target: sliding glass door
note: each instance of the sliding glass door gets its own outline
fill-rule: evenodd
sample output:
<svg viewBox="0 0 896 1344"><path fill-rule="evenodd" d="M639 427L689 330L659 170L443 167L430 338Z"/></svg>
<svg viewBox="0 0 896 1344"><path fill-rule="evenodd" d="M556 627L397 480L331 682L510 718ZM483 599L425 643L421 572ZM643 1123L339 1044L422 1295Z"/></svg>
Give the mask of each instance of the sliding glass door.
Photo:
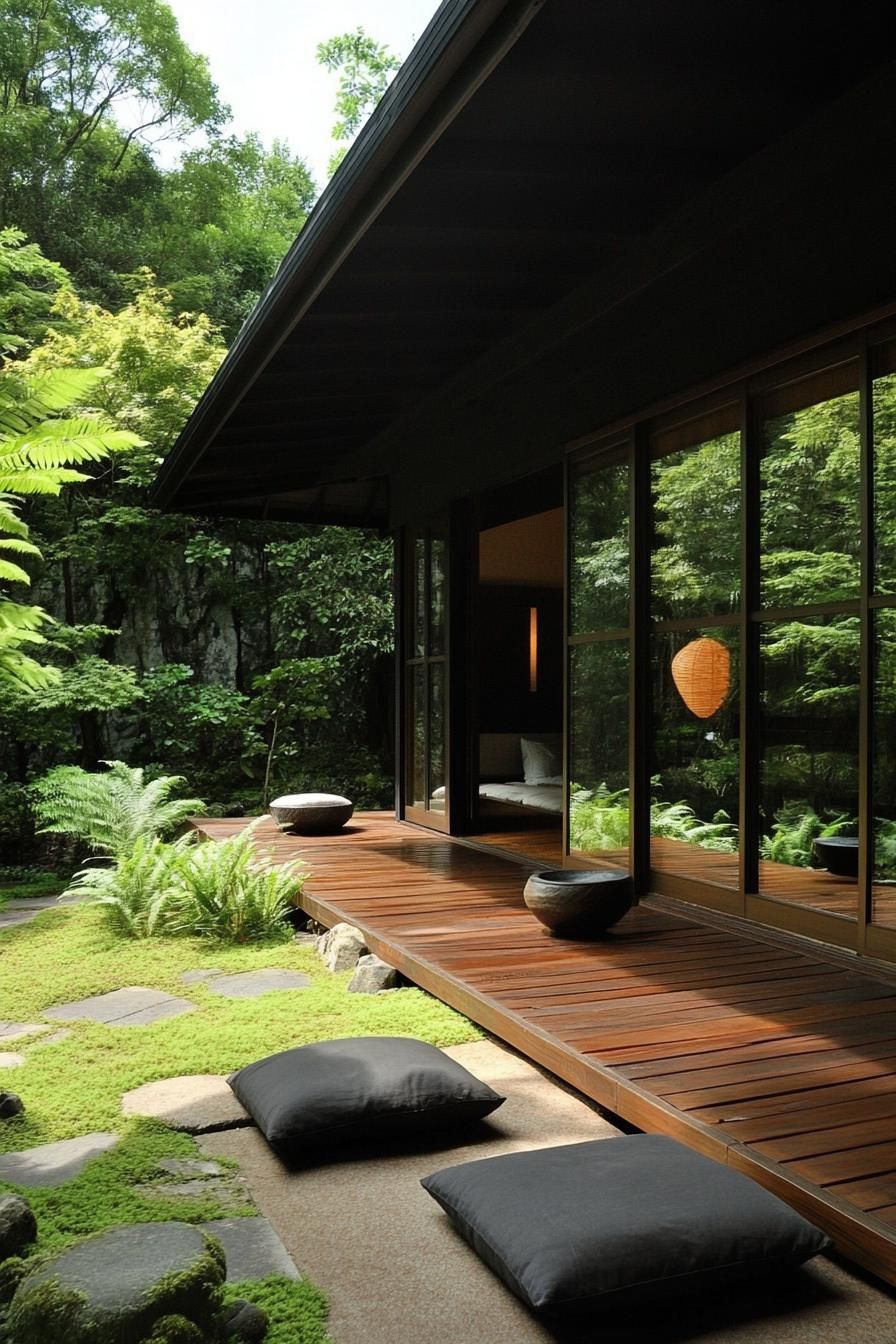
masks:
<svg viewBox="0 0 896 1344"><path fill-rule="evenodd" d="M405 652L403 686L404 712L404 763L403 816L408 820L445 831L450 830L450 805L448 775L448 619L447 532L434 527L409 533L404 542L404 640Z"/></svg>
<svg viewBox="0 0 896 1344"><path fill-rule="evenodd" d="M874 955L896 960L896 330L892 327L847 338L816 359L806 356L756 375L700 403L641 422L571 454L567 474L567 862L628 867L639 887Z"/></svg>

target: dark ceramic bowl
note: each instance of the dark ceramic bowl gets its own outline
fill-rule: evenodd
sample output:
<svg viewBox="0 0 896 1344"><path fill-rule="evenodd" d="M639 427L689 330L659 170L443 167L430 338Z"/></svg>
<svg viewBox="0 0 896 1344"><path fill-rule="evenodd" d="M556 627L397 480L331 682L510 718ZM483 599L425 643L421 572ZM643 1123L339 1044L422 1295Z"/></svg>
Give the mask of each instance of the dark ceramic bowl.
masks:
<svg viewBox="0 0 896 1344"><path fill-rule="evenodd" d="M569 870L538 871L530 877L524 890L524 902L538 920L551 932L561 937L586 938L599 936L624 916L633 905L634 893L631 878L627 873L611 870Z"/></svg>
<svg viewBox="0 0 896 1344"><path fill-rule="evenodd" d="M837 836L838 837L817 838L814 842L814 850L819 861L831 874L849 879L858 880L858 848L859 842L857 837Z"/></svg>

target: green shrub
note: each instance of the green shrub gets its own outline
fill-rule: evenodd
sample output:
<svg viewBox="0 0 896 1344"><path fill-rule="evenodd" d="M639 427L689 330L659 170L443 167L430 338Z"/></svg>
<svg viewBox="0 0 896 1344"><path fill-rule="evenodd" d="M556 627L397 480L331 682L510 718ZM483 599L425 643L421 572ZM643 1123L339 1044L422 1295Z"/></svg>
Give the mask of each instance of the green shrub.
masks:
<svg viewBox="0 0 896 1344"><path fill-rule="evenodd" d="M107 761L108 769L100 773L91 773L74 766L57 766L31 786L32 805L43 832L67 835L84 842L93 850L118 857L129 853L140 837L171 835L184 825L191 814L205 811L200 799L171 798L171 794L187 782L180 776L164 776L145 783L143 769L130 767L119 761Z"/></svg>
<svg viewBox="0 0 896 1344"><path fill-rule="evenodd" d="M629 817L628 790L609 791L604 783L595 791L577 790L571 794L570 819L570 841L572 848L595 853L627 847L629 840ZM651 804L650 827L651 835L678 840L717 852L737 852L737 831L724 811L717 812L711 821L702 821L690 806L684 802L667 803L655 798Z"/></svg>
<svg viewBox="0 0 896 1344"><path fill-rule="evenodd" d="M176 901L176 913L170 928L175 932L241 942L268 936L288 936L290 930L284 918L295 905L306 876L295 864L267 867L257 859L254 847L254 826L220 842L197 845L180 860L178 875L180 888Z"/></svg>

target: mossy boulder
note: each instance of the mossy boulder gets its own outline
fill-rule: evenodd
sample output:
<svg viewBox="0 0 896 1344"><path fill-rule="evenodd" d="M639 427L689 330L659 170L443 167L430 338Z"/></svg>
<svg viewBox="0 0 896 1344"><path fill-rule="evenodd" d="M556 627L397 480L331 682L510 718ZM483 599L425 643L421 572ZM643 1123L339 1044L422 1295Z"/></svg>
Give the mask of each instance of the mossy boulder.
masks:
<svg viewBox="0 0 896 1344"><path fill-rule="evenodd" d="M21 1280L10 1305L8 1325L12 1338L36 1344L134 1344L152 1340L154 1344L186 1344L219 1338L225 1259L219 1242L186 1223L172 1222L119 1227L86 1240L40 1265ZM167 1318L167 1334L157 1335Z"/></svg>

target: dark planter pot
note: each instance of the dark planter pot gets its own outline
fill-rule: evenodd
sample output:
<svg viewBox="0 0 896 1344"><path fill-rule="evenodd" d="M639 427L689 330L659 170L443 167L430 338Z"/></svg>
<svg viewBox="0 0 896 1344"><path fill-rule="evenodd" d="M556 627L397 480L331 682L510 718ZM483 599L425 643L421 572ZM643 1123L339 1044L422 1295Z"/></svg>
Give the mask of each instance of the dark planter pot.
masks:
<svg viewBox="0 0 896 1344"><path fill-rule="evenodd" d="M858 879L858 850L859 842L857 837L839 836L815 839L814 844L815 853L820 863L824 865L832 875L854 880Z"/></svg>
<svg viewBox="0 0 896 1344"><path fill-rule="evenodd" d="M635 897L630 875L609 870L586 871L569 869L538 872L530 877L524 890L524 902L538 920L552 933L562 937L587 938L599 936L622 918L632 906Z"/></svg>
<svg viewBox="0 0 896 1344"><path fill-rule="evenodd" d="M271 803L269 809L272 818L281 828L300 834L332 834L338 832L353 815L353 805L351 801L340 796L323 794L283 795Z"/></svg>

